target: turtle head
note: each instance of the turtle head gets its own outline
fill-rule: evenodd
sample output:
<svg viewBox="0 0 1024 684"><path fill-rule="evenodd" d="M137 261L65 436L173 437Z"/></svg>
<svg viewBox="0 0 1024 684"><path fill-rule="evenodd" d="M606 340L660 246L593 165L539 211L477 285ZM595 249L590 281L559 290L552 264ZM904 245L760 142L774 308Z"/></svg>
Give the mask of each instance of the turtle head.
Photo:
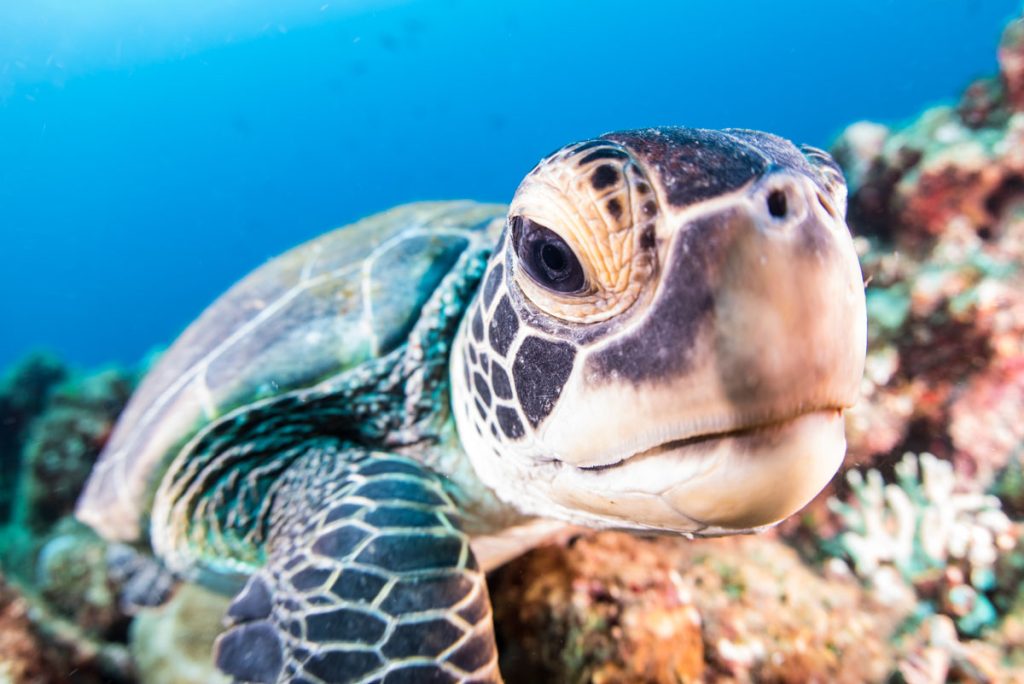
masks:
<svg viewBox="0 0 1024 684"><path fill-rule="evenodd" d="M714 534L748 530L775 523L804 506L832 478L846 451L842 410L855 402L865 362L866 326L863 280L845 219L846 188L839 169L825 153L756 131L663 128L614 133L560 149L540 162L518 187L479 297L469 311L452 364L455 412L461 437L477 473L506 500L532 513L591 524Z"/></svg>

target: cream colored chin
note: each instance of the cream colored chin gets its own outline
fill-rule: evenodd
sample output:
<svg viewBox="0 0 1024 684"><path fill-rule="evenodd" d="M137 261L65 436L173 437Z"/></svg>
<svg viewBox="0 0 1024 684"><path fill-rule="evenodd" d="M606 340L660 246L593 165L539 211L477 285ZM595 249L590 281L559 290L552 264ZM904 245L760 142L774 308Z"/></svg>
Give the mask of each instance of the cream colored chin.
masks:
<svg viewBox="0 0 1024 684"><path fill-rule="evenodd" d="M612 524L617 520L631 526L700 533L724 533L772 525L801 509L827 484L842 462L846 447L842 414L837 409L806 414L788 422L743 434L646 452L616 466L593 470L563 467L552 484L552 495L564 505L586 510Z"/></svg>

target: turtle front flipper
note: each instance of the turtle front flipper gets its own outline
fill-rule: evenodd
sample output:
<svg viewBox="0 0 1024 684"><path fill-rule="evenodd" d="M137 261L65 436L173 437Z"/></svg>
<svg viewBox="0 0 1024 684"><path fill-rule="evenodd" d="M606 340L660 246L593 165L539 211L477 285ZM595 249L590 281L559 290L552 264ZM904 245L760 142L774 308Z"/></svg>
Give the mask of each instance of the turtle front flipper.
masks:
<svg viewBox="0 0 1024 684"><path fill-rule="evenodd" d="M340 443L317 441L282 477L273 493L267 561L237 596L228 612L229 628L217 641L216 665L240 682L500 682L489 599L484 576L471 553L468 536L460 530L456 505L438 477L406 457L378 452L352 452Z"/></svg>

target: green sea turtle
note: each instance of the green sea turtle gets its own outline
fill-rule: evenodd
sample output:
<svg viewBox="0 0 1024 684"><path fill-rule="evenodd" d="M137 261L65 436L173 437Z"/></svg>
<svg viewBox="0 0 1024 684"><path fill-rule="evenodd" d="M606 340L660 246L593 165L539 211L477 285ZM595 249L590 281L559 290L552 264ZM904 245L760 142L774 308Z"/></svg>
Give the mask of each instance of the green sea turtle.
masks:
<svg viewBox="0 0 1024 684"><path fill-rule="evenodd" d="M865 356L865 306L860 268L844 218L846 189L840 171L826 153L756 131L659 128L614 133L566 146L543 159L523 180L508 208L463 201L402 206L313 240L260 267L214 303L161 358L127 407L81 498L77 515L111 540L147 541L172 572L237 592L216 649L217 666L241 682L499 681L485 571L565 523L700 535L740 533L772 524L798 510L829 481L845 453L842 412L857 396Z"/></svg>

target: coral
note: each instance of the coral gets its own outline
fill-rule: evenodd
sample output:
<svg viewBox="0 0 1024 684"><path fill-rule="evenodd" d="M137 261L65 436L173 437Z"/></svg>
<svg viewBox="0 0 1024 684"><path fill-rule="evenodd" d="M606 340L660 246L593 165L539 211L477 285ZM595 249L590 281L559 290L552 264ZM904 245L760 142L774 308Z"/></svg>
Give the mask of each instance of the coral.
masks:
<svg viewBox="0 0 1024 684"><path fill-rule="evenodd" d="M1024 435L1018 416L1024 415L1024 100L1024 23L1018 19L1006 29L999 51L1000 75L969 85L958 108L935 106L907 125L891 128L866 122L852 124L832 147L850 183L849 222L855 233L867 285L869 346L861 403L848 413L849 464L875 464L887 472L904 451L928 451L954 463L957 474L974 482L976 492L984 491L1021 448Z"/></svg>
<svg viewBox="0 0 1024 684"><path fill-rule="evenodd" d="M60 681L73 681L77 684L118 684L135 680L135 671L124 647L103 644L92 640L80 632L75 625L52 615L45 604L30 594L19 590L0 575L0 684L43 684Z"/></svg>
<svg viewBox="0 0 1024 684"><path fill-rule="evenodd" d="M1011 520L1002 512L1000 500L993 496L964 491L958 488L952 465L926 453L918 456L908 453L895 469L898 484L885 484L881 473L873 468L864 476L857 470L848 471L847 476L854 498L849 504L833 499L831 503L847 529L838 536L839 548L852 560L854 571L878 592L891 591L891 585L900 578L911 585L922 599L930 601L935 609L956 619L962 633L976 635L996 622L997 614L986 593L995 589L997 559L1016 547L1018 531Z"/></svg>
<svg viewBox="0 0 1024 684"><path fill-rule="evenodd" d="M36 532L46 530L64 516L72 513L79 493L90 471L134 385L133 374L112 369L66 382L54 391L45 410L32 425L26 440L15 515L16 522Z"/></svg>
<svg viewBox="0 0 1024 684"><path fill-rule="evenodd" d="M15 484L21 463L21 451L28 426L43 409L53 388L66 377L67 371L61 363L48 355L38 353L29 356L8 372L0 382L0 467L5 475L0 478L0 524L10 517Z"/></svg>
<svg viewBox="0 0 1024 684"><path fill-rule="evenodd" d="M107 640L122 639L127 628L128 618L117 599L121 588L109 569L107 544L87 528L71 520L65 520L47 540L36 557L33 586L56 614L74 623L92 637Z"/></svg>
<svg viewBox="0 0 1024 684"><path fill-rule="evenodd" d="M631 535L610 532L580 539L569 548L545 547L512 562L493 575L490 581L502 656L501 666L508 681L639 682L762 681L793 682L820 681L881 681L897 663L888 642L914 605L880 602L864 591L848 573L825 577L804 564L793 550L768 536L692 541L674 538L640 539Z"/></svg>
<svg viewBox="0 0 1024 684"><path fill-rule="evenodd" d="M214 668L212 650L213 641L222 629L222 621L229 604L229 599L193 585L187 584L181 587L170 601L161 607L141 609L131 627L131 651L137 665L141 679L149 684L212 684L228 680Z"/></svg>
<svg viewBox="0 0 1024 684"><path fill-rule="evenodd" d="M0 578L0 684L42 684L57 680L57 674L44 655L44 649L32 627L28 614L28 604L14 589Z"/></svg>
<svg viewBox="0 0 1024 684"><path fill-rule="evenodd" d="M45 357L37 357L21 365L0 394L0 409L6 423L17 427L16 439L5 431L4 457L12 460L8 473L17 473L17 478L4 478L5 483L15 480L14 497L0 530L0 567L21 589L17 601L9 605L24 607L25 629L12 624L8 633L22 643L31 636L33 649L48 669L38 681L59 681L64 673L76 671L75 681L124 681L134 679L134 671L126 646L128 618L117 601L123 588L119 579L110 572L107 545L93 533L69 517L82 485L135 381L131 374L114 370L67 379L63 366ZM14 679L32 678L27 670Z"/></svg>

